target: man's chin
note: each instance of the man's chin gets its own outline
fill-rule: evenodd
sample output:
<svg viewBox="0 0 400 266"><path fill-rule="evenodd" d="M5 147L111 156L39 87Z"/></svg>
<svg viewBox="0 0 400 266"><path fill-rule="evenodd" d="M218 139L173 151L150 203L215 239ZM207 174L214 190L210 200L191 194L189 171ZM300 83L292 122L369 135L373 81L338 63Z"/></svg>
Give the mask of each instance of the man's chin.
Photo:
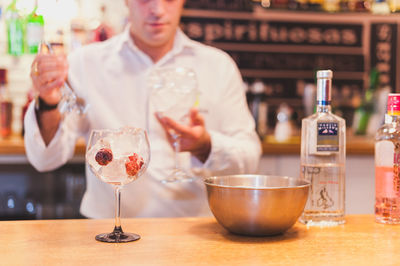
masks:
<svg viewBox="0 0 400 266"><path fill-rule="evenodd" d="M164 34L163 35L151 36L153 37L148 40L148 44L154 47L159 47L164 45L169 42L169 40L171 39Z"/></svg>

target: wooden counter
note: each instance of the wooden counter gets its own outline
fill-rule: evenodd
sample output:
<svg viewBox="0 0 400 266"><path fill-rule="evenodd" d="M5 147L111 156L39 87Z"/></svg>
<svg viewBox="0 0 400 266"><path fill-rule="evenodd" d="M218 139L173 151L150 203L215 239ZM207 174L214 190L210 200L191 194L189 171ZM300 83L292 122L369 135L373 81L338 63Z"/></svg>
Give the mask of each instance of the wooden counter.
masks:
<svg viewBox="0 0 400 266"><path fill-rule="evenodd" d="M4 139L0 139L0 155L25 155L24 141L22 136L16 134ZM79 155L83 155L85 152L85 144L83 139L79 139L75 149L75 154Z"/></svg>
<svg viewBox="0 0 400 266"><path fill-rule="evenodd" d="M111 231L114 220L64 220L8 221L0 222L0 256L2 265L152 265L295 265L397 265L400 261L400 226L376 224L372 215L347 216L347 223L341 226L324 228L314 227L308 228L301 224L297 224L283 235L272 237L247 237L230 234L218 224L214 218L163 218L141 219L122 219L122 225L125 230L141 234L142 239L135 242L120 244L98 243L93 237L98 233Z"/></svg>
<svg viewBox="0 0 400 266"><path fill-rule="evenodd" d="M276 142L273 138L269 137L264 140L262 144L263 148L263 154L269 155L280 154L296 154L300 155L300 137L293 137L290 141L282 143ZM347 155L374 155L374 143L372 138L360 137L347 137ZM0 155L24 155L25 153L24 145L22 137L14 135L6 139L0 139ZM83 155L85 152L85 143L81 138L76 145L75 154L78 155Z"/></svg>

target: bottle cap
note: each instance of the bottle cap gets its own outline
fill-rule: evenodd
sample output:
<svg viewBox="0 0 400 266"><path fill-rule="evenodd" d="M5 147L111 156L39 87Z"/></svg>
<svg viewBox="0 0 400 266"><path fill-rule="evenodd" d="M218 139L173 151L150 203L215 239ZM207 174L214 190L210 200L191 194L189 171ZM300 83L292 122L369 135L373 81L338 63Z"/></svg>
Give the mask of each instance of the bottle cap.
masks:
<svg viewBox="0 0 400 266"><path fill-rule="evenodd" d="M387 110L387 114L390 115L396 115L396 116L400 115L400 93L392 93L388 95Z"/></svg>
<svg viewBox="0 0 400 266"><path fill-rule="evenodd" d="M330 70L321 70L317 71L317 78L323 78L332 79L333 75L333 72Z"/></svg>
<svg viewBox="0 0 400 266"><path fill-rule="evenodd" d="M321 71L317 71L317 104L320 105L330 105L331 101L331 81L333 74L334 73L330 70L319 70Z"/></svg>

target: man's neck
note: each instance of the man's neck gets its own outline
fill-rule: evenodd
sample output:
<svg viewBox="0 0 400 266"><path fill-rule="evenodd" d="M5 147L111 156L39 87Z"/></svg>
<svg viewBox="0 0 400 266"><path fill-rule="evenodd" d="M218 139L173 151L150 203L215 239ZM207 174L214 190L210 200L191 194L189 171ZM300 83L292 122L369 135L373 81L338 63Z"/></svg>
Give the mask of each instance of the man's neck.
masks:
<svg viewBox="0 0 400 266"><path fill-rule="evenodd" d="M136 45L139 49L150 57L154 63L158 62L161 58L165 56L168 52L172 50L174 42L174 39L169 40L167 43L157 46L150 46L142 41L131 34L131 36Z"/></svg>

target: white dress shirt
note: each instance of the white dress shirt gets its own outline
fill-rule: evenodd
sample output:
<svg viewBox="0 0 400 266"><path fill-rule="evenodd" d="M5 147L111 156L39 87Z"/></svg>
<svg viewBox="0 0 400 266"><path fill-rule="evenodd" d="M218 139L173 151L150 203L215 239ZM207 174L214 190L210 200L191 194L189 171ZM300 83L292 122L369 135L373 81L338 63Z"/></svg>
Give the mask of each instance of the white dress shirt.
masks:
<svg viewBox="0 0 400 266"><path fill-rule="evenodd" d="M137 180L123 187L121 199L121 216L126 217L147 217L202 216L211 214L208 206L205 187L200 178L196 182L163 184L159 181L165 178L174 167L174 152L166 138L165 133L154 115L155 110L151 103L150 90L146 85L148 76L154 68L178 66L188 67L194 70L197 76L200 93L199 107L205 119L206 128L210 134L212 146L210 155L204 164L186 152L180 153L180 160L184 168L202 175L212 175L254 173L257 169L261 152L260 143L255 131L255 125L246 103L241 76L233 60L222 51L191 40L178 29L172 50L155 64L148 55L136 48L127 28L124 32L105 42L88 45L71 53L69 57L69 81L76 93L91 106L85 116L70 114L65 116L55 136L47 147L44 143L37 124L33 102L29 107L25 117L25 146L28 159L39 172L52 170L64 164L73 156L75 144L78 137L83 136L87 142L91 129L118 128L126 125L145 128L148 132L151 149L151 161L145 174ZM114 217L114 196L112 186L101 181L86 167L86 189L81 205L81 212L84 216L94 218L106 218Z"/></svg>

